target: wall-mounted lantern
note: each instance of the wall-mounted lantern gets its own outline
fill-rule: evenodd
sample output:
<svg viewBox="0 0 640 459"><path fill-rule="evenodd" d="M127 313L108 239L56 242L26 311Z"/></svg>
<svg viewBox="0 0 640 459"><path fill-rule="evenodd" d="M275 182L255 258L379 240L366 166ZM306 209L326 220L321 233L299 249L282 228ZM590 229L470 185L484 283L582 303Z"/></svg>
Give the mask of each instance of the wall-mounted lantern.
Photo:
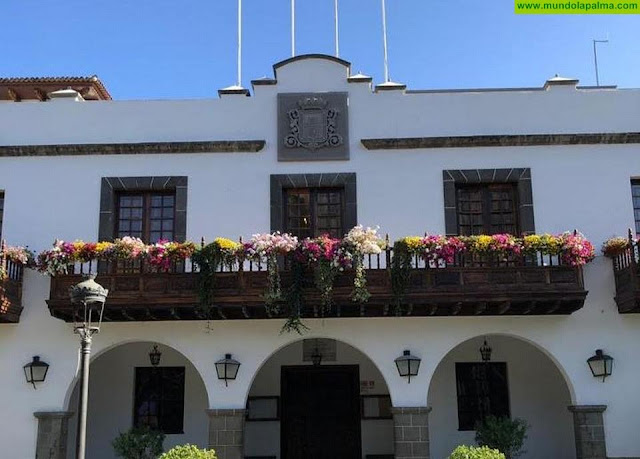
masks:
<svg viewBox="0 0 640 459"><path fill-rule="evenodd" d="M24 371L27 383L32 384L35 390L36 388L36 383L44 382L50 365L45 362L40 360L40 356L33 356L33 360L22 367Z"/></svg>
<svg viewBox="0 0 640 459"><path fill-rule="evenodd" d="M157 367L160 363L162 353L158 350L158 346L154 345L152 350L149 352L149 356L150 362L153 367Z"/></svg>
<svg viewBox="0 0 640 459"><path fill-rule="evenodd" d="M420 358L411 355L409 350L404 350L403 355L395 359L395 363L397 367L399 375L402 377L408 377L408 384L412 376L416 376L418 373L421 360Z"/></svg>
<svg viewBox="0 0 640 459"><path fill-rule="evenodd" d="M492 352L492 348L488 345L487 340L485 339L483 344L479 349L480 354L483 362L489 362L491 359Z"/></svg>
<svg viewBox="0 0 640 459"><path fill-rule="evenodd" d="M225 385L228 386L228 380L235 380L239 369L240 364L237 360L233 359L231 354L225 354L225 358L218 361L215 364L218 379L225 381Z"/></svg>
<svg viewBox="0 0 640 459"><path fill-rule="evenodd" d="M599 349L595 351L595 355L589 358L587 362L592 373L594 377L602 377L603 383L606 378L612 374L613 361L614 359L608 355L603 354L603 350Z"/></svg>

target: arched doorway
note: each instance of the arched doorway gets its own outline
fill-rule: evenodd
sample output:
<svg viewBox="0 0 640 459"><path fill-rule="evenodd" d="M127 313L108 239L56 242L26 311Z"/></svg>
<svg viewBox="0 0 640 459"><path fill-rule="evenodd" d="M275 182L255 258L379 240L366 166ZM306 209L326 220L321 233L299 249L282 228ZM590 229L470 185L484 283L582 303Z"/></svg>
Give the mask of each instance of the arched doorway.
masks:
<svg viewBox="0 0 640 459"><path fill-rule="evenodd" d="M208 442L208 418L205 411L208 406L208 398L204 382L196 369L186 357L171 347L159 344L158 349L162 353L158 367L151 366L149 354L156 342L135 342L118 345L98 355L91 361L87 431L87 457L94 459L116 459L111 443L116 436L136 425L150 425L166 432L164 446L166 450L177 444L191 443L206 447ZM74 414L69 423L67 459L75 458L75 442L78 416ZM69 400L69 411L77 411L79 387L76 383Z"/></svg>
<svg viewBox="0 0 640 459"><path fill-rule="evenodd" d="M256 374L249 392L247 404L248 412L245 427L245 457L282 459L303 458L307 459L340 457L346 459L377 458L393 458L393 421L391 417L391 402L386 382L375 364L364 354L350 345L331 339L311 338L290 344L272 354Z"/></svg>
<svg viewBox="0 0 640 459"><path fill-rule="evenodd" d="M573 419L567 407L572 404L572 393L563 375L551 358L533 344L517 337L502 335L487 335L470 339L458 345L449 352L438 365L429 386L428 402L431 407L430 424L431 458L445 458L458 444L475 445L474 423L485 414L503 415L523 419L529 424L528 437L525 443L523 459L541 459L552 458L575 459ZM479 351L485 339L492 350L490 362L483 362Z"/></svg>

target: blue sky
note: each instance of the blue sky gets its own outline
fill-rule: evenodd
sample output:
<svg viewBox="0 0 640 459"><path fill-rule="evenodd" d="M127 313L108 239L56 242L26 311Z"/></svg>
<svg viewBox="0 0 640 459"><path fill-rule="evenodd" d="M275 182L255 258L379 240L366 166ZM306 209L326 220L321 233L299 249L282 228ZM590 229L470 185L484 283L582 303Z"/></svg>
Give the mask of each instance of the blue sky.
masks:
<svg viewBox="0 0 640 459"><path fill-rule="evenodd" d="M98 75L116 99L177 98L217 97L217 89L236 83L236 0L0 0L3 21L0 27L0 76ZM554 73L579 78L584 85L595 84L591 38L609 38L610 43L599 46L600 84L616 84L622 87L640 87L640 15L519 16L513 13L513 0L387 0L391 78L415 89L539 86ZM289 0L244 0L244 58L243 85L249 88L251 79L272 75L272 64L290 56ZM380 83L383 75L380 0L340 0L341 57L352 62L354 72L363 71ZM297 53L333 53L333 0L297 0Z"/></svg>

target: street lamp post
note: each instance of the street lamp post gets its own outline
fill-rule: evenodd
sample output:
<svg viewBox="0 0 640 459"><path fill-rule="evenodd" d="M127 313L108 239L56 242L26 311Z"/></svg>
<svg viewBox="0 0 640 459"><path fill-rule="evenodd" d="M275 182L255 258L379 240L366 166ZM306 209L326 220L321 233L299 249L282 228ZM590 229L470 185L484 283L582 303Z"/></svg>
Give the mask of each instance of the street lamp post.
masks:
<svg viewBox="0 0 640 459"><path fill-rule="evenodd" d="M80 394L78 406L78 422L76 452L76 459L85 459L86 449L86 425L87 421L89 370L92 336L100 331L106 298L109 292L95 281L95 274L89 274L84 281L70 288L70 301L76 308L74 312L74 333L79 335L81 340L81 351L80 368L81 372L80 383Z"/></svg>

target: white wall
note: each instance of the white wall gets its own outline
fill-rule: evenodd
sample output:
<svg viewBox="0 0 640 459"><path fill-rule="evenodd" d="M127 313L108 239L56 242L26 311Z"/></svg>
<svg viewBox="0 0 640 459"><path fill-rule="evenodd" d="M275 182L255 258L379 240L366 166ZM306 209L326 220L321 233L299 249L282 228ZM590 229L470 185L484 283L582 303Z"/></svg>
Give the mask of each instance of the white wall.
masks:
<svg viewBox="0 0 640 459"><path fill-rule="evenodd" d="M574 132L620 132L640 130L640 91L579 90L555 88L549 91L416 94L372 94L366 84L347 84L345 67L317 60L297 62L279 70L277 86L258 87L256 97L226 97L221 100L4 104L0 105L0 145L153 141L263 139L268 143L260 153L0 158L0 188L6 191L3 235L12 244L26 244L37 251L50 246L54 238L95 240L98 233L100 178L106 176L185 175L189 177L187 231L190 239L246 236L269 229L269 175L276 173L356 172L359 222L379 226L393 238L411 234L444 233L442 169L531 167L537 232L555 232L578 228L596 244L633 226L629 178L640 177L640 145L613 145L366 151L359 140L367 137ZM608 452L611 457L640 456L635 424L640 407L637 387L640 316L618 314L610 260L600 257L585 269L585 281L589 294L583 309L567 317L483 317L347 319L310 320L311 336L332 337L354 346L373 360L387 382L395 406L425 406L428 386L437 364L459 343L482 334L503 333L519 336L540 346L567 377L574 404L608 404L604 417ZM47 307L49 280L29 271L24 282L24 311L19 325L0 325L0 404L13 418L0 432L0 440L12 458L25 459L34 457L36 430L35 411L66 409L77 359L77 340L68 325L50 317ZM209 396L209 407L244 407L254 373L274 351L298 337L279 334L281 321L214 322L212 333L205 333L203 323L147 323L105 324L93 347L96 354L119 343L143 340L168 344L186 356L203 377ZM280 92L349 90L351 161L278 163L276 152L276 94ZM599 347L616 359L614 375L603 383L592 377L584 361ZM216 379L212 362L231 351L242 363L238 380L227 388ZM423 359L420 375L409 384L397 376L393 361L406 347ZM21 367L37 354L52 365L47 381L35 391L25 383Z"/></svg>
<svg viewBox="0 0 640 459"><path fill-rule="evenodd" d="M280 396L281 378L281 367L289 365L306 365L310 363L302 361L302 341L298 341L278 351L262 366L256 375L248 396ZM245 455L264 456L273 455L280 458L280 421L261 422L247 422L245 430ZM323 362L323 365L358 365L360 381L373 381L374 387L360 395L389 394L387 387L382 376L371 360L354 348L341 342L337 342L336 361ZM363 458L368 454L393 454L393 420L361 420L362 450Z"/></svg>
<svg viewBox="0 0 640 459"><path fill-rule="evenodd" d="M573 426L573 418L567 407L571 402L570 393L562 376L548 357L531 345L510 337L498 336L488 336L488 341L493 350L492 362L506 362L511 414L512 418L522 418L529 423L528 439L525 443L523 459L539 459L556 458L571 459L575 458L575 448ZM458 431L458 414L455 366L457 362L480 362L479 350L485 337L479 337L460 344L441 361L436 370L430 385L428 401L432 409L429 420L430 426L431 454L434 459L444 459L459 444L475 445L475 431Z"/></svg>
<svg viewBox="0 0 640 459"><path fill-rule="evenodd" d="M150 367L148 354L154 343L128 343L111 350L94 360L90 367L89 404L87 427L87 455L93 459L116 459L111 443L121 433L133 427L135 367ZM206 447L208 443L208 417L205 411L208 407L206 389L196 369L180 354L167 346L159 346L162 353L160 366L185 366L184 426L184 434L167 434L164 443L165 451L176 445L188 443ZM69 445L75 445L77 422L77 415L71 417L69 436ZM79 389L77 385L71 400L70 409L76 411ZM76 456L74 449L70 448L67 455L68 459L72 459Z"/></svg>

